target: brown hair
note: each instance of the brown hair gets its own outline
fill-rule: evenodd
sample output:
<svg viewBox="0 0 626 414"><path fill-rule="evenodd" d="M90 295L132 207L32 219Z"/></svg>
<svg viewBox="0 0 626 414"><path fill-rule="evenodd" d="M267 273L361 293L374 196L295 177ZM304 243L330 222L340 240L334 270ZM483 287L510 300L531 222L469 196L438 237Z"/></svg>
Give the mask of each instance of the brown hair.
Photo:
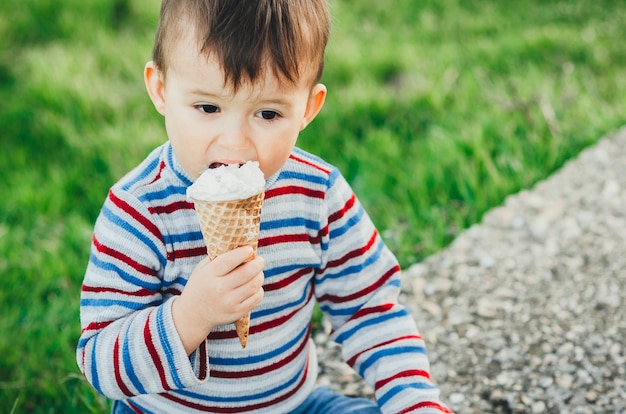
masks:
<svg viewBox="0 0 626 414"><path fill-rule="evenodd" d="M153 62L165 75L168 64L167 55L188 30L193 30L200 52L206 56L214 55L221 64L225 74L225 81L236 90L244 81L254 81L263 74L265 63L269 62L274 74L295 84L304 74L312 72L315 84L321 77L324 64L324 53L330 30L330 18L325 0L163 0L153 51Z"/></svg>

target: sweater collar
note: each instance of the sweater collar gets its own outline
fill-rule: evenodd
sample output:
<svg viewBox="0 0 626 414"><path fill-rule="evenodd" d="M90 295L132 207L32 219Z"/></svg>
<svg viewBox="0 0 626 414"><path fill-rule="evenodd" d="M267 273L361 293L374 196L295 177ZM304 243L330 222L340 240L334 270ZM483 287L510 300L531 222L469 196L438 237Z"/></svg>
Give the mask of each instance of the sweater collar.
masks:
<svg viewBox="0 0 626 414"><path fill-rule="evenodd" d="M169 141L164 144L164 161L168 168L181 183L186 187L190 186L193 181L189 175L180 164L177 159L174 152L170 142Z"/></svg>
<svg viewBox="0 0 626 414"><path fill-rule="evenodd" d="M190 186L193 182L193 180L180 164L177 159L170 142L169 141L164 144L164 160L167 166L172 172L179 181L186 187ZM265 181L265 189L266 191L272 187L277 180L282 168L274 174Z"/></svg>

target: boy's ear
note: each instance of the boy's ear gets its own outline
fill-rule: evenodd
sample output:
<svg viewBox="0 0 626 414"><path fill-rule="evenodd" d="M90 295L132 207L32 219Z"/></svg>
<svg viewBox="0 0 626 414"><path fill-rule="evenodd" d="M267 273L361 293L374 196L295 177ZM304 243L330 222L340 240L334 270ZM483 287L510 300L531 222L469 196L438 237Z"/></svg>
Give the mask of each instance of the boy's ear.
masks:
<svg viewBox="0 0 626 414"><path fill-rule="evenodd" d="M162 74L160 70L155 65L153 61L150 61L146 63L144 70L144 79L146 88L150 98L158 112L162 115L165 115L165 108L164 85Z"/></svg>
<svg viewBox="0 0 626 414"><path fill-rule="evenodd" d="M324 104L327 92L326 86L318 82L313 88L310 93L305 112L302 122L300 130L302 130L315 118L322 108Z"/></svg>

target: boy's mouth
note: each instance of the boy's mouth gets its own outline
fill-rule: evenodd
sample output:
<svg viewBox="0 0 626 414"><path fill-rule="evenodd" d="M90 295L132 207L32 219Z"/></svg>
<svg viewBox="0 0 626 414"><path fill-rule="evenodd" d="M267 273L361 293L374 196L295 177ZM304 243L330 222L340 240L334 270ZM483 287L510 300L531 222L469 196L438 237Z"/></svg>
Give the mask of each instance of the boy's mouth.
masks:
<svg viewBox="0 0 626 414"><path fill-rule="evenodd" d="M241 162L213 162L207 167L210 169L215 169L220 167L229 165L236 164L240 167L244 164Z"/></svg>

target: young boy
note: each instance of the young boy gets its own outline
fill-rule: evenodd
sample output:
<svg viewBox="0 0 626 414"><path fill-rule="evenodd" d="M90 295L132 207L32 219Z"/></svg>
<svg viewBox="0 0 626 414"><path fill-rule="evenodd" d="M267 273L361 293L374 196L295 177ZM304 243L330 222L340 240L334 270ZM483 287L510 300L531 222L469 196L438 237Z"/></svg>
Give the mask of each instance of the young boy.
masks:
<svg viewBox="0 0 626 414"><path fill-rule="evenodd" d="M267 412L272 413L367 413L450 412L438 399L439 391L430 380L424 344L408 311L397 303L401 271L345 180L333 166L295 147L298 134L313 120L323 106L327 90L320 82L330 20L324 0L163 0L152 61L145 66L145 82L151 101L164 117L168 139L111 189L95 226L91 254L81 294L81 336L76 355L81 370L96 390L115 400L113 412L164 413L214 412L219 413ZM266 179L266 185L257 258L247 262L253 251L241 246L209 263L194 206L185 199L186 189L206 169L250 160L258 161ZM377 402L336 395L327 388L316 389L317 360L310 334L310 321L316 300L333 327L332 338L342 345L344 359L375 389ZM242 350L232 322L252 311L249 344Z"/></svg>

